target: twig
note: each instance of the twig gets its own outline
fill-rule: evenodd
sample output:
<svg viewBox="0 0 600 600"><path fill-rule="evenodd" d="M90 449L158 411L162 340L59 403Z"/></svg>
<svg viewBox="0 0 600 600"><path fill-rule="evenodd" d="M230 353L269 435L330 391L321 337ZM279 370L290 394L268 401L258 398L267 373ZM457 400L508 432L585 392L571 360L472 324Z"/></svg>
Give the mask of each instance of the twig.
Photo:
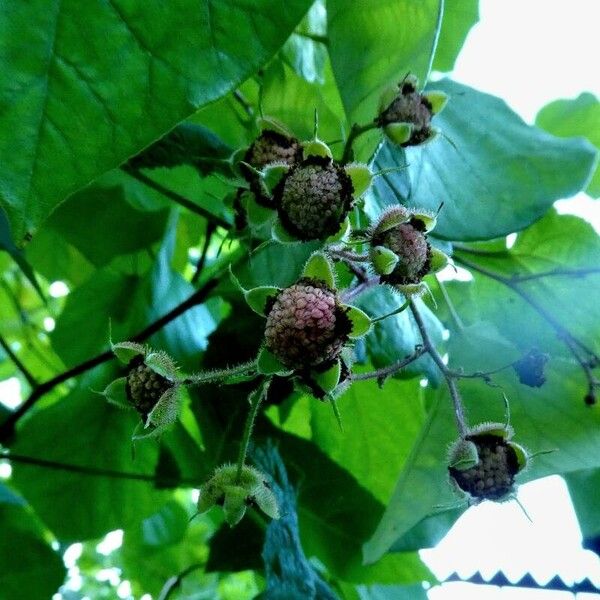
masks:
<svg viewBox="0 0 600 600"><path fill-rule="evenodd" d="M174 202L182 206L190 211L227 230L231 229L232 225L220 217L209 212L208 210L177 193L165 187L140 171L124 165L122 169L131 176L140 182L160 193Z"/></svg>
<svg viewBox="0 0 600 600"><path fill-rule="evenodd" d="M170 597L172 592L181 586L183 579L196 570L202 569L205 565L197 563L188 567L176 576L171 577L167 580L162 589L157 599L158 600L166 600Z"/></svg>
<svg viewBox="0 0 600 600"><path fill-rule="evenodd" d="M0 424L0 443L12 436L16 424L22 416L32 408L40 398L59 385L93 368L110 360L114 357L112 351L108 350L97 355L79 364L47 381L35 386L26 400ZM189 297L166 314L133 336L130 341L140 342L144 341L163 327L191 308L204 302L210 293L216 286L219 280L214 278L209 280L200 288Z"/></svg>
<svg viewBox="0 0 600 600"><path fill-rule="evenodd" d="M365 280L353 287L343 291L341 295L341 299L343 303L349 302L367 290L379 284L380 279L377 275L373 277L369 277Z"/></svg>
<svg viewBox="0 0 600 600"><path fill-rule="evenodd" d="M463 439L468 433L468 427L464 413L464 409L456 383L457 378L456 374L449 370L443 361L441 356L433 344L428 333L419 311L413 301L411 300L410 306L413 316L421 335L425 349L445 378L450 394L454 409L454 416L459 434Z"/></svg>
<svg viewBox="0 0 600 600"><path fill-rule="evenodd" d="M344 261L355 262L369 262L370 260L369 256L365 254L361 254L346 250L345 250L331 248L326 251L332 258L336 258Z"/></svg>
<svg viewBox="0 0 600 600"><path fill-rule="evenodd" d="M350 375L353 381L360 381L374 379L380 380L389 377L416 360L428 351L422 346L417 346L412 354L405 358L397 361L388 366L372 371L364 373L354 374Z"/></svg>
<svg viewBox="0 0 600 600"><path fill-rule="evenodd" d="M204 267L206 261L208 250L214 234L216 230L217 226L214 222L208 222L206 228L205 237L199 260L196 266L196 269L190 283L196 284L199 277Z"/></svg>
<svg viewBox="0 0 600 600"><path fill-rule="evenodd" d="M354 141L362 134L378 127L378 126L374 121L365 125L353 124L345 144L341 160L341 164L346 164L352 160Z"/></svg>
<svg viewBox="0 0 600 600"><path fill-rule="evenodd" d="M25 378L31 387L35 387L37 385L37 381L13 351L10 346L2 336L0 336L0 345L16 367L21 373Z"/></svg>
<svg viewBox="0 0 600 600"><path fill-rule="evenodd" d="M118 479L144 481L153 483L170 484L179 485L184 483L189 485L189 487L196 487L200 484L199 480L187 478L178 478L158 477L154 475L108 469L65 463L39 458L20 455L5 451L0 451L0 460L5 460L14 463L26 464L51 469L77 473L85 475Z"/></svg>

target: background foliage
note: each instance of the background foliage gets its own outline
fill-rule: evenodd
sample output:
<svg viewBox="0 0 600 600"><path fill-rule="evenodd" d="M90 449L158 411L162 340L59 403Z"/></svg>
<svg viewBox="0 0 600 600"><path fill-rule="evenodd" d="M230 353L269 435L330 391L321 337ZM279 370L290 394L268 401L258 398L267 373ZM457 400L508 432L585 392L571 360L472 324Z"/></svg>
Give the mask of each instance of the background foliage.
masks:
<svg viewBox="0 0 600 600"><path fill-rule="evenodd" d="M0 0L0 156L0 379L18 378L26 403L14 411L0 404L1 455L12 465L12 476L0 483L0 598L48 598L62 586L63 598L116 598L115 580L129 580L134 597L248 598L276 585L310 581L313 596L358 599L425 597L421 582L432 578L416 551L437 543L463 509L447 486L445 449L455 437L448 394L434 363L426 355L378 387L376 381L359 381L339 401L345 429L341 432L327 404L282 386L257 423L254 459L272 469L288 516L272 528L255 513L230 531L217 510L193 520L192 493L218 463L236 459L249 386L203 386L189 394L179 423L157 443L138 444L132 459L130 437L136 418L108 405L95 393L119 373L108 351L108 322L116 341L142 334L152 345L166 350L187 370L222 367L255 357L265 323L248 309L227 275L230 264L243 285L288 285L297 279L315 244L266 244L252 250L228 236L235 218L225 199L231 190L224 158L253 141L259 110L286 123L300 139L312 136L315 108L319 115L319 133L340 155L351 125L373 119L382 90L411 72L426 80L431 70L448 73L477 14L477 1L350 0L256 0L80 3ZM547 381L540 389L522 386L511 368L492 376L496 388L477 378L459 382L471 422L504 419L503 391L509 398L515 437L533 451L558 450L535 459L520 481L555 473L567 475L585 535L598 535L600 524L591 504L600 466L599 410L583 401L596 387L589 359L600 352L597 303L600 241L586 221L554 212L553 202L584 190L596 198L600 193L596 158L600 137L600 104L591 93L551 103L538 114L535 127L528 126L500 99L444 78L430 86L450 94L450 104L435 122L444 135L427 146L402 149L381 141L376 130L359 139L355 154L378 171L408 163L408 168L379 177L355 218L360 224L394 203L441 210L433 238L471 277L441 285L429 277L432 295L420 306L431 336L452 367L469 372L494 370L510 364L535 346L548 354ZM411 353L421 337L407 311L381 322L356 348L358 370L383 367ZM131 170L131 159L183 121L195 131L193 158L164 169ZM398 302L387 289L371 289L357 304L374 317L392 311ZM105 556L97 543L113 530L123 530L121 547ZM82 585L76 590L60 556L70 547L71 576L75 558ZM288 580L269 567L274 555L290 561ZM340 280L352 286L352 274L340 268Z"/></svg>

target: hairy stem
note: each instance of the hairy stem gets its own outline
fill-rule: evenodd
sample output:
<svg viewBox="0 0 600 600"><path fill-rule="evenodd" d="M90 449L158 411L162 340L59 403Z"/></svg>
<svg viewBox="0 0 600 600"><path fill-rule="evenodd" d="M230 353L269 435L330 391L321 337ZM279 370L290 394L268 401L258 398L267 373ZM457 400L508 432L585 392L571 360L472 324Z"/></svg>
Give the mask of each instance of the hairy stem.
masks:
<svg viewBox="0 0 600 600"><path fill-rule="evenodd" d="M353 287L346 290L341 293L341 298L342 302L346 303L351 301L358 296L367 290L379 284L380 279L377 275L373 277L369 277L365 280Z"/></svg>
<svg viewBox="0 0 600 600"><path fill-rule="evenodd" d="M353 151L353 145L356 139L365 133L378 127L378 125L374 122L363 125L353 124L345 144L343 154L341 160L342 165L352 161Z"/></svg>
<svg viewBox="0 0 600 600"><path fill-rule="evenodd" d="M410 306L415 322L420 332L425 350L430 356L444 377L452 400L454 411L454 416L459 434L462 438L466 437L468 431L468 427L465 416L463 403L458 390L457 383L457 375L448 369L439 353L433 344L423 321L420 313L413 301L411 301Z"/></svg>
<svg viewBox="0 0 600 600"><path fill-rule="evenodd" d="M394 374L416 360L428 351L422 346L418 346L412 354L385 367L369 372L357 374L352 374L351 379L354 381L360 381L374 379L383 379Z"/></svg>
<svg viewBox="0 0 600 600"><path fill-rule="evenodd" d="M4 442L13 434L16 423L46 394L61 384L89 370L114 358L112 350L107 350L34 387L28 398L0 424L0 442ZM203 303L218 283L218 277L209 280L200 288L184 301L132 337L131 341L140 342L144 341L163 327L193 307Z"/></svg>
<svg viewBox="0 0 600 600"><path fill-rule="evenodd" d="M255 420L261 403L267 392L272 379L266 379L257 389L250 393L249 397L250 409L246 420L237 463L236 482L239 482L246 459L249 444Z"/></svg>
<svg viewBox="0 0 600 600"><path fill-rule="evenodd" d="M228 368L197 373L189 376L183 383L185 385L199 385L218 381L231 376L246 374L256 369L257 359L256 359Z"/></svg>

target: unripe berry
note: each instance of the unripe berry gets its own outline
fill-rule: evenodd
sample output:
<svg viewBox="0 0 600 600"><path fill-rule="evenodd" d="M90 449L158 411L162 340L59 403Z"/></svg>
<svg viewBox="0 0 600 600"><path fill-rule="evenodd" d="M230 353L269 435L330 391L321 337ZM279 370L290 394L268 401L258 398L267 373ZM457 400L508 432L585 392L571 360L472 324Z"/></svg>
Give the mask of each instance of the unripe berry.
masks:
<svg viewBox="0 0 600 600"><path fill-rule="evenodd" d="M173 387L173 383L153 370L145 364L141 358L136 358L132 360L129 372L127 376L127 382L126 387L128 399L144 419L150 413L161 397L166 391Z"/></svg>
<svg viewBox="0 0 600 600"><path fill-rule="evenodd" d="M337 233L353 202L353 186L350 177L345 170L328 157L310 156L302 162L295 164L274 189L274 201L281 221L286 230L301 240L323 239Z"/></svg>
<svg viewBox="0 0 600 600"><path fill-rule="evenodd" d="M525 467L528 459L528 453L520 446L510 441L512 430L497 424L484 424L472 430L463 440L459 440L451 449L448 470L453 481L459 489L466 493L476 501L480 501L485 499L499 501L506 499L514 490L514 483L515 475ZM461 465L459 454L466 443L472 443L476 449L476 464L470 467L468 462Z"/></svg>
<svg viewBox="0 0 600 600"><path fill-rule="evenodd" d="M338 358L351 330L351 323L344 309L340 306L336 293L319 280L302 279L295 284L281 291L276 298L268 313L265 334L266 348L272 352L283 365L294 370L300 370L333 361Z"/></svg>
<svg viewBox="0 0 600 600"><path fill-rule="evenodd" d="M407 123L412 125L412 130L408 139L400 145L405 146L417 145L427 140L431 134L431 129L430 125L433 114L433 108L428 98L418 92L414 81L409 78L400 85L398 93L391 103L380 113L375 122L382 128L394 123Z"/></svg>
<svg viewBox="0 0 600 600"><path fill-rule="evenodd" d="M390 250L398 257L398 262L391 273L382 275L382 281L395 285L405 285L419 283L424 276L429 272L431 253L431 248L426 236L422 221L413 219L405 223L402 223L373 236L371 243L373 247L381 246Z"/></svg>

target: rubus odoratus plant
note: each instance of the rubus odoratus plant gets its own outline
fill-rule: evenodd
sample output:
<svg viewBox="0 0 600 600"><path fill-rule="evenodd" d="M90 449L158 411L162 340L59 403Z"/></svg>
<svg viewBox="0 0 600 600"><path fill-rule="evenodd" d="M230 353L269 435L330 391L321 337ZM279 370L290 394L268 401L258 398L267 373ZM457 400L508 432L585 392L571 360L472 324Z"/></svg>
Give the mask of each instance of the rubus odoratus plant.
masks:
<svg viewBox="0 0 600 600"><path fill-rule="evenodd" d="M513 433L511 426L498 423L483 423L468 430L465 436L456 441L449 450L448 470L451 481L457 490L466 495L471 503L478 503L484 500L505 501L515 496L515 476L527 467L530 455L523 447L512 441Z"/></svg>
<svg viewBox="0 0 600 600"><path fill-rule="evenodd" d="M431 141L438 135L438 131L431 126L432 117L440 112L447 103L448 97L444 92L438 91L419 92L419 80L414 76L409 74L399 83L397 87L388 89L381 97L379 114L376 119L376 124L383 129L384 133L393 143L403 146L415 146Z"/></svg>

